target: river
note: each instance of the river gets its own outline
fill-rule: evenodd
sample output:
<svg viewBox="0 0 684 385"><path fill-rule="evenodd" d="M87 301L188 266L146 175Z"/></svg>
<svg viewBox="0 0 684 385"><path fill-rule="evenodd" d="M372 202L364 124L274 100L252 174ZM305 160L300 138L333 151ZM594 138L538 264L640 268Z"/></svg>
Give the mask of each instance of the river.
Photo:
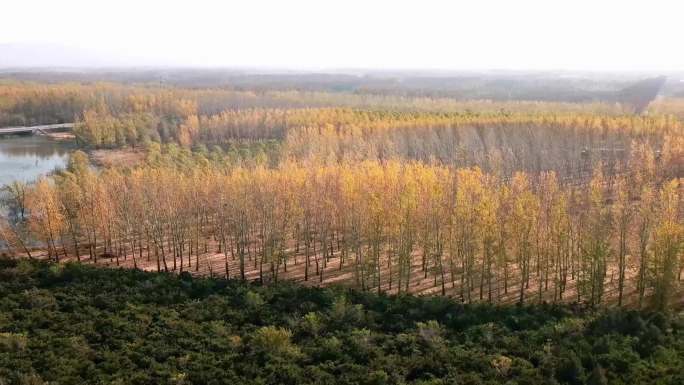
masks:
<svg viewBox="0 0 684 385"><path fill-rule="evenodd" d="M59 141L43 136L18 136L14 137L0 137L0 187L15 180L30 181L37 179L40 175L45 175L56 169L65 167L69 152L74 149L73 143L66 141Z"/></svg>

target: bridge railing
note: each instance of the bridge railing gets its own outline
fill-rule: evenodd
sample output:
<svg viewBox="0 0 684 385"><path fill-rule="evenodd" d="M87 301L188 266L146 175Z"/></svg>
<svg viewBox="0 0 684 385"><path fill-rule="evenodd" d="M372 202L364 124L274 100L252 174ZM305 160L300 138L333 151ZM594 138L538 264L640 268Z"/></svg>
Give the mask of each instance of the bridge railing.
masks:
<svg viewBox="0 0 684 385"><path fill-rule="evenodd" d="M10 127L0 128L0 135L6 135L28 133L43 132L52 130L63 129L70 129L74 127L74 123L62 123L60 124L41 125L35 126L24 126Z"/></svg>

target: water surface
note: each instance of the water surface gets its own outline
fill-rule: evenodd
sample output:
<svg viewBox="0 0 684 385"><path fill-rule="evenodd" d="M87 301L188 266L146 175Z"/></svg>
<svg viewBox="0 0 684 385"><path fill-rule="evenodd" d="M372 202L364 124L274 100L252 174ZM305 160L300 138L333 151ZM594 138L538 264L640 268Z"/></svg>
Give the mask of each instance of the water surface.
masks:
<svg viewBox="0 0 684 385"><path fill-rule="evenodd" d="M28 182L36 179L40 176L48 174L57 168L63 168L66 164L69 152L73 149L73 144L69 142L58 141L42 136L18 136L16 137L0 137L0 186L19 180Z"/></svg>

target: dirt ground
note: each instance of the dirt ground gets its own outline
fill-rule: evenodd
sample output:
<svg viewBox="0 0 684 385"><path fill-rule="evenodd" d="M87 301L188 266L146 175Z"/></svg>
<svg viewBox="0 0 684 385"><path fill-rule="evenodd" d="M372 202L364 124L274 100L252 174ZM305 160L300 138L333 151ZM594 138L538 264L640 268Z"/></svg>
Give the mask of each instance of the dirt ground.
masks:
<svg viewBox="0 0 684 385"><path fill-rule="evenodd" d="M319 265L321 274L316 273L315 257L310 258L308 280L305 280L305 259L304 255L290 256L286 266L281 265L277 280L293 280L305 285L322 287L333 285L360 288L356 278L355 268L350 257L341 265L338 253L325 263L319 254ZM180 259L176 259L174 269L174 257L167 257L166 265L169 271L177 273L184 271L200 276L207 276L237 278L240 274L239 260L211 251L201 254L198 259L194 254L189 261L187 256L183 258L182 267ZM442 295L441 279L429 270L427 276L421 268L421 259L416 256L412 261L409 292L416 295ZM456 273L452 282L448 272L445 282L445 295L468 302L489 302L488 286L485 282L481 300L479 278L475 277L473 287L469 297L466 290L461 291L461 275ZM503 282L492 281L492 303L513 304L519 301L520 281L514 264L510 264L508 291L504 290ZM142 258L129 256L116 258L100 258L97 264L110 267L135 268L147 271L157 271L157 261L153 254L148 258L144 251ZM622 304L628 307L637 307L636 277L637 273L636 262L628 266ZM379 291L395 295L398 291L396 266L392 267L392 283L386 261L382 265ZM618 290L617 271L609 271L606 278L604 295L602 303L606 305L617 304ZM539 303L539 287L533 270L529 284L524 291L525 303ZM569 276L563 296L558 302L572 303L577 301L577 282ZM247 280L259 280L259 262L253 258L245 260L245 274ZM553 277L549 278L548 286L542 285L541 301L554 302L554 286ZM684 308L684 291L679 290L672 306L680 309ZM269 263L262 266L264 282L269 283L273 281ZM370 286L368 290L378 292L378 286L373 284L373 279L369 279ZM82 256L81 261L88 263L88 256ZM160 270L164 271L164 263L160 261ZM226 275L226 263L229 268ZM404 292L405 282L401 288Z"/></svg>
<svg viewBox="0 0 684 385"><path fill-rule="evenodd" d="M144 159L145 155L143 150L126 148L124 149L107 149L93 150L89 152L91 160L95 165L102 167L131 167Z"/></svg>
<svg viewBox="0 0 684 385"><path fill-rule="evenodd" d="M74 134L70 132L49 132L44 135L54 140L61 141L66 141L73 140L76 138Z"/></svg>

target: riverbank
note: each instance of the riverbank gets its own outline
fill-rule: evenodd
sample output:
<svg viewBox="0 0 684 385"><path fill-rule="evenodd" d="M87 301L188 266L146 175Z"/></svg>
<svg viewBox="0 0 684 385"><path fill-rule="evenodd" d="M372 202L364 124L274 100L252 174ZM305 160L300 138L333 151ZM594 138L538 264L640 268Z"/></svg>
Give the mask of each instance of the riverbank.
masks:
<svg viewBox="0 0 684 385"><path fill-rule="evenodd" d="M43 135L44 136L57 141L72 141L76 139L76 137L73 133L69 132L50 132Z"/></svg>

